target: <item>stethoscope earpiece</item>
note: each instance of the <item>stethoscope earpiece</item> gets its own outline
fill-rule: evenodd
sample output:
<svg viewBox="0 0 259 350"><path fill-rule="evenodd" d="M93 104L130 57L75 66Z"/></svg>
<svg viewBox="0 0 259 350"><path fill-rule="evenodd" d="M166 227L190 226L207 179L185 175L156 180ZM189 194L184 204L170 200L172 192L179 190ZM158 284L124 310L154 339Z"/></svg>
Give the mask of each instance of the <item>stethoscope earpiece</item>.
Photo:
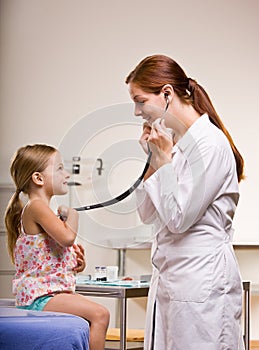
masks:
<svg viewBox="0 0 259 350"><path fill-rule="evenodd" d="M164 95L166 102L165 112L166 112L169 106L170 101L169 96L167 93L164 93Z"/></svg>

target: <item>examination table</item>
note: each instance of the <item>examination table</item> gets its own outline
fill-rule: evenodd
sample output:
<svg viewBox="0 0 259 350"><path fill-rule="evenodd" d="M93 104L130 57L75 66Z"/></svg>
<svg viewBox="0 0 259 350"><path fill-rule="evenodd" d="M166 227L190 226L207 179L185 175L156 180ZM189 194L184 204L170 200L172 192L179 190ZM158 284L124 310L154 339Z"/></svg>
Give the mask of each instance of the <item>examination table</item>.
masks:
<svg viewBox="0 0 259 350"><path fill-rule="evenodd" d="M50 312L34 311L19 309L11 307L0 307L0 350L55 350L59 349L66 350L89 350L89 325L87 321L79 317L67 314Z"/></svg>

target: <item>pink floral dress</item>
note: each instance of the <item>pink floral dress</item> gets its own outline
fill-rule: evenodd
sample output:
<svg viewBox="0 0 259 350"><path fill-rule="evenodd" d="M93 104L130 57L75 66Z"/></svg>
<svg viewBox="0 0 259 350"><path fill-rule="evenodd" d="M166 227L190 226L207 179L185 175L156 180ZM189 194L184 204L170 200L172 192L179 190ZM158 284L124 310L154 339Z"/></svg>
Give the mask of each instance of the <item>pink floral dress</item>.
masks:
<svg viewBox="0 0 259 350"><path fill-rule="evenodd" d="M76 256L73 247L62 247L53 239L45 233L41 233L34 235L29 235L25 233L22 224L21 233L17 240L15 250L15 261L16 273L13 280L13 292L15 296L17 306L24 306L29 305L37 298L41 296L63 291L70 292L75 292L75 273L73 269L77 264Z"/></svg>

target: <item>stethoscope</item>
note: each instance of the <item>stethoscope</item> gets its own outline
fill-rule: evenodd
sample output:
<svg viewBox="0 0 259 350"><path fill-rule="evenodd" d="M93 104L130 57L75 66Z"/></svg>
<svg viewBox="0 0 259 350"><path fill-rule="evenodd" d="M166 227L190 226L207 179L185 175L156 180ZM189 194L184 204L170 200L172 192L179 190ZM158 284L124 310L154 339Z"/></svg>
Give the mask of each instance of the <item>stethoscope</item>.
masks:
<svg viewBox="0 0 259 350"><path fill-rule="evenodd" d="M148 155L146 163L143 171L141 175L140 176L130 188L121 194L109 200L100 203L79 207L74 209L78 211L86 211L103 207L109 206L117 203L123 200L131 194L139 185L143 179L149 167L150 162L152 154L148 146ZM168 95L166 94L165 93L166 105L162 118L168 109L169 103Z"/></svg>

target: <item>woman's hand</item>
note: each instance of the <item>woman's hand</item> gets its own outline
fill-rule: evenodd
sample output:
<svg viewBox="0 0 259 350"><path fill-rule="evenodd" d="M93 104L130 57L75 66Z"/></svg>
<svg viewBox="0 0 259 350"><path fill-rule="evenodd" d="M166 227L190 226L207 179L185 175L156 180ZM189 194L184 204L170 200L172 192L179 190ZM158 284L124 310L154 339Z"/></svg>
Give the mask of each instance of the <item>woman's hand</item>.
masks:
<svg viewBox="0 0 259 350"><path fill-rule="evenodd" d="M83 246L80 244L74 244L73 247L76 254L77 264L77 265L73 270L78 273L83 271L85 269L86 265L86 263L84 253L85 253L84 250Z"/></svg>
<svg viewBox="0 0 259 350"><path fill-rule="evenodd" d="M148 139L150 135L151 131L151 127L148 123L144 123L143 126L143 132L140 138L139 142L141 145L145 153L147 154L149 153L148 144Z"/></svg>
<svg viewBox="0 0 259 350"><path fill-rule="evenodd" d="M163 119L160 124L159 122L154 122L151 129L149 136L147 139L148 145L152 153L151 166L156 170L165 164L171 162L172 152L173 143L172 134L169 133L166 127Z"/></svg>

